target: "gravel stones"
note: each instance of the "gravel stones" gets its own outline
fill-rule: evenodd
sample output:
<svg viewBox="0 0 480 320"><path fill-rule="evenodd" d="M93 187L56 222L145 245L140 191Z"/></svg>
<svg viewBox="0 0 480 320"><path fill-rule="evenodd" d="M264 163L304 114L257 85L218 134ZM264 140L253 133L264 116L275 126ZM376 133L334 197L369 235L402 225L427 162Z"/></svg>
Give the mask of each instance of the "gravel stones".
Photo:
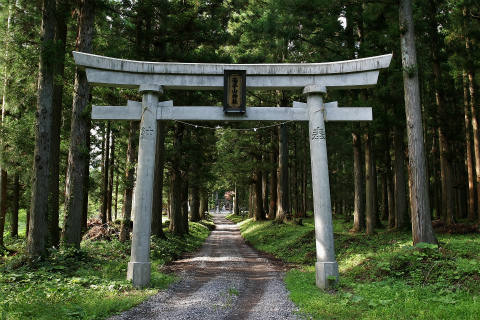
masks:
<svg viewBox="0 0 480 320"><path fill-rule="evenodd" d="M187 255L184 259L174 262L170 267L181 279L166 290L159 293L132 309L122 314L112 317L111 320L162 319L162 320L199 319L215 320L220 319L245 319L249 320L282 319L301 319L296 313L297 309L288 297L288 293L283 282L283 270L247 245L241 237L237 226L223 217L223 215L218 214L213 216L216 227L198 252Z"/></svg>

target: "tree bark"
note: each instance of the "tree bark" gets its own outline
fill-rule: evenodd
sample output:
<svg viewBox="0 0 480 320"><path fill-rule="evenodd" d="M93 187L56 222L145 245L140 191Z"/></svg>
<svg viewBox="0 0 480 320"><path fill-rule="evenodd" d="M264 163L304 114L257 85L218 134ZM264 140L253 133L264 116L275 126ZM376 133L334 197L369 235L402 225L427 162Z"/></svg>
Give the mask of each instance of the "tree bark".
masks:
<svg viewBox="0 0 480 320"><path fill-rule="evenodd" d="M165 236L163 230L162 220L163 208L163 187L164 179L163 174L164 168L165 134L165 121L159 121L157 127L156 153L155 160L155 168L154 193L153 205L152 214L152 234L160 238L164 238Z"/></svg>
<svg viewBox="0 0 480 320"><path fill-rule="evenodd" d="M288 194L288 156L287 133L288 128L286 124L282 124L279 129L279 164L278 173L277 196L277 207L276 220L283 220L289 215Z"/></svg>
<svg viewBox="0 0 480 320"><path fill-rule="evenodd" d="M200 194L199 187L197 186L192 186L190 192L191 193L190 200L191 198L190 207L190 221L192 222L196 222L200 221Z"/></svg>
<svg viewBox="0 0 480 320"><path fill-rule="evenodd" d="M45 253L47 241L48 228L47 227L49 202L50 162L51 135L52 133L52 102L54 79L53 57L47 53L51 51L54 42L55 28L55 0L44 0L43 5L41 33L41 47L39 67L38 86L37 112L34 161L31 202L30 209L30 217L29 232L26 250L31 259L40 254Z"/></svg>
<svg viewBox="0 0 480 320"><path fill-rule="evenodd" d="M269 188L268 184L269 182L268 171L264 171L262 174L262 197L263 203L262 208L263 206L265 216L266 216L270 213L268 213L269 207L269 201L268 197L269 193ZM262 154L262 162L266 162L266 154Z"/></svg>
<svg viewBox="0 0 480 320"><path fill-rule="evenodd" d="M277 169L273 169L272 169L270 173L270 190L269 213L269 219L275 219L277 210L277 177L278 177L277 173ZM277 163L278 157L278 147L277 149L278 144L272 142L272 148L270 154L270 162L273 168L274 168ZM273 136L272 139L277 140Z"/></svg>
<svg viewBox="0 0 480 320"><path fill-rule="evenodd" d="M405 100L406 108L407 128L409 155L410 201L411 211L413 244L422 243L438 243L432 227L430 214L429 193L429 187L427 177L425 152L422 125L422 118L418 77L418 68L416 54L414 29L412 3L411 0L400 0L399 11L399 19L401 38L401 45Z"/></svg>
<svg viewBox="0 0 480 320"><path fill-rule="evenodd" d="M107 202L107 215L109 222L113 221L112 218L112 214L113 192L114 171L115 155L115 137L112 131L111 133L111 151L109 165L108 187Z"/></svg>
<svg viewBox="0 0 480 320"><path fill-rule="evenodd" d="M354 181L355 185L354 206L354 223L353 230L356 232L362 231L365 227L365 213L364 196L363 173L362 155L361 144L361 140L360 136L357 132L353 132L352 135L353 139L354 159Z"/></svg>
<svg viewBox="0 0 480 320"><path fill-rule="evenodd" d="M88 157L89 151L86 146L89 118L86 114L85 110L89 101L89 87L85 72L76 67L72 115L72 119L66 183L65 200L65 213L64 224L62 232L62 240L65 244L80 247L84 197L85 168ZM90 53L92 49L95 6L95 0L83 0L79 20L79 28L77 40L77 51Z"/></svg>
<svg viewBox="0 0 480 320"><path fill-rule="evenodd" d="M208 199L206 190L201 189L200 192L200 205L199 209L200 219L203 220L206 218L206 212L208 212ZM235 209L235 200L234 202L234 214L238 214L238 207L236 211ZM236 197L236 190L235 193L234 197Z"/></svg>
<svg viewBox="0 0 480 320"><path fill-rule="evenodd" d="M138 145L138 138L137 133L139 122L135 121L130 121L129 137L128 141L127 154L126 168L125 172L126 176L125 178L124 201L122 209L122 216L121 229L119 237L119 241L123 242L129 239L130 234L131 222L131 216L133 204L133 194L135 182L135 166L137 159L136 153L136 149Z"/></svg>
<svg viewBox="0 0 480 320"><path fill-rule="evenodd" d="M13 188L13 202L12 213L11 230L11 234L12 238L17 238L18 236L19 211L20 197L20 191L19 174L15 173L14 177Z"/></svg>
<svg viewBox="0 0 480 320"><path fill-rule="evenodd" d="M110 121L107 121L106 132L104 138L104 151L103 172L104 174L102 184L103 182L102 197L101 212L102 224L104 225L111 220L108 216L108 181L109 173L110 151L110 137L111 131L110 127L111 127Z"/></svg>
<svg viewBox="0 0 480 320"><path fill-rule="evenodd" d="M2 192L0 195L0 249L1 249L5 248L4 241L4 235L6 216L6 200L7 196L6 192ZM1 189L6 191L7 189L7 173L5 170L1 170L0 173L0 185Z"/></svg>
<svg viewBox="0 0 480 320"><path fill-rule="evenodd" d="M463 73L463 81L464 103L465 125L465 134L466 162L467 171L468 179L468 218L471 222L476 220L475 207L476 202L475 199L474 168L473 166L472 143L471 124L469 99L469 93L468 76L466 70Z"/></svg>
<svg viewBox="0 0 480 320"><path fill-rule="evenodd" d="M405 169L404 162L405 164L404 141L404 132L403 128L399 125L394 127L394 177L395 209L395 229L403 229L406 225L407 207L406 190L405 173Z"/></svg>
<svg viewBox="0 0 480 320"><path fill-rule="evenodd" d="M70 9L70 5L69 1L58 1L56 5L57 9L56 13L55 26L56 55L55 60L55 76L61 81L54 81L53 95L52 122L51 162L50 187L50 208L51 214L49 222L50 246L58 247L60 241L59 222L59 197L60 191L59 187L60 163L60 138L62 123L61 123L63 88L64 67L67 32L67 19Z"/></svg>
<svg viewBox="0 0 480 320"><path fill-rule="evenodd" d="M373 176L372 149L372 145L370 135L372 134L368 132L365 135L365 164L366 172L365 176L366 184L366 193L365 191L366 199L366 234L371 235L375 233L375 221L373 203Z"/></svg>
<svg viewBox="0 0 480 320"><path fill-rule="evenodd" d="M386 171L382 173L381 177L382 193L381 206L382 212L381 219L385 221L388 221L388 213L389 215L388 206L388 198L387 179L387 175Z"/></svg>
<svg viewBox="0 0 480 320"><path fill-rule="evenodd" d="M436 142L437 138L434 131L432 142L432 164L433 172L432 179L433 177L432 186L433 190L432 191L432 196L434 205L432 206L435 210L435 215L436 219L442 219L442 207L440 203L440 194L438 184L439 186L438 179L438 166L437 155L437 151L438 147Z"/></svg>
<svg viewBox="0 0 480 320"><path fill-rule="evenodd" d="M187 171L182 171L181 174L181 203L182 219L181 224L182 222L182 228L184 232L183 234L188 234L189 232L189 228L188 224L189 220L189 207L188 203L189 197L189 182L188 175Z"/></svg>
<svg viewBox="0 0 480 320"><path fill-rule="evenodd" d="M265 212L263 207L262 192L262 173L260 169L256 169L255 171L253 180L254 180L253 186L254 188L254 196L253 211L254 209L253 217L254 221L260 221L265 220Z"/></svg>
<svg viewBox="0 0 480 320"><path fill-rule="evenodd" d="M169 227L169 231L177 235L182 235L187 233L184 227L182 212L182 180L180 168L181 163L181 141L184 130L183 124L177 122L175 125L174 141L173 146L173 151L171 179L171 214Z"/></svg>
<svg viewBox="0 0 480 320"><path fill-rule="evenodd" d="M89 203L89 197L90 175L90 165L89 167L91 157L89 151L85 158L85 162L83 178L83 195L82 218L82 234L87 228L88 221ZM87 121L86 136L86 150L90 151L91 147L91 137L90 133L91 129L91 121ZM89 103L91 103L91 95L89 95Z"/></svg>

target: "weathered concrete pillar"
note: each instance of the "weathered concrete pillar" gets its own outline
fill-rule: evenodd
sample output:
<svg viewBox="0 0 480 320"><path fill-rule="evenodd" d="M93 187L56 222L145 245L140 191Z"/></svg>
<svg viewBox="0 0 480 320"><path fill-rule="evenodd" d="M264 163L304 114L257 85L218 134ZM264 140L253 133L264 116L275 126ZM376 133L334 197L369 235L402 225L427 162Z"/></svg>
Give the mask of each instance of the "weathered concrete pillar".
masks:
<svg viewBox="0 0 480 320"><path fill-rule="evenodd" d="M317 287L324 288L331 286L339 281L338 264L335 259L331 204L326 141L325 124L325 111L323 97L327 91L325 86L313 85L304 88L303 93L307 95L307 104L309 112L309 133L312 174L312 180L314 207L315 235L316 243L317 261L315 265L316 275L316 283Z"/></svg>
<svg viewBox="0 0 480 320"><path fill-rule="evenodd" d="M156 146L157 118L157 107L160 95L163 91L162 87L158 85L147 85L140 85L139 91L142 95L142 113L140 127L139 152L138 159L137 179L135 191L134 215L131 257L127 271L127 279L132 281L134 287L143 287L149 284L151 276L151 265L149 261L150 251L151 221L153 197L154 173L155 154Z"/></svg>

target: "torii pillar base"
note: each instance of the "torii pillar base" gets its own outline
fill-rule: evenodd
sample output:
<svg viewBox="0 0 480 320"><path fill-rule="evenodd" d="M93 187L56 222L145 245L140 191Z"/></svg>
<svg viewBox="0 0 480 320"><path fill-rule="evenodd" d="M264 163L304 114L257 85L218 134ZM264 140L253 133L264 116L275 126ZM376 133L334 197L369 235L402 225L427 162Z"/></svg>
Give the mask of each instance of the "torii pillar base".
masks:
<svg viewBox="0 0 480 320"><path fill-rule="evenodd" d="M320 288L328 288L333 286L339 282L339 277L338 264L335 260L335 262L316 262L315 265L316 282L316 286Z"/></svg>
<svg viewBox="0 0 480 320"><path fill-rule="evenodd" d="M151 279L151 262L129 262L127 270L127 279L132 280L134 287L143 287L149 284Z"/></svg>

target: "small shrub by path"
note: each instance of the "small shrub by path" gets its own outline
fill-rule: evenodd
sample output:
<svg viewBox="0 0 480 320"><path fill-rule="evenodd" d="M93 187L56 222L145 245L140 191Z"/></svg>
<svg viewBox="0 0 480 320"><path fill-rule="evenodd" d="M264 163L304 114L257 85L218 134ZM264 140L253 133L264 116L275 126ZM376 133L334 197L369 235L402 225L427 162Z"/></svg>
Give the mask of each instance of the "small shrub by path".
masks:
<svg viewBox="0 0 480 320"><path fill-rule="evenodd" d="M288 272L285 280L291 298L299 307L302 313L306 314L315 319L478 319L480 307L480 239L476 232L465 234L437 234L441 247L425 244L412 245L411 232L391 231L379 229L375 236L367 236L363 233L355 234L348 232L352 225L341 219L334 219L334 233L336 253L340 274L340 283L336 287L326 290L315 287L315 248L313 219L303 219L303 227L293 222L283 223L275 223L271 221L253 222L250 218L240 222L237 218L244 239L258 249L268 252L285 261L298 266ZM461 230L468 230L464 225ZM447 230L456 230L452 227Z"/></svg>
<svg viewBox="0 0 480 320"><path fill-rule="evenodd" d="M126 277L127 265L130 258L130 241L123 244L114 239L97 241L83 240L81 250L71 249L52 250L48 259L29 265L23 263L24 255L18 252L15 256L3 257L0 261L0 319L10 320L17 319L104 319L112 315L131 308L172 283L175 279L173 275L161 273L161 267L167 262L177 258L184 252L194 251L201 246L210 232L208 223L190 223L190 234L183 237L174 236L166 232L166 239L152 238L151 248L152 278L150 286L140 290L134 289ZM15 248L20 252L24 249L25 242L17 241Z"/></svg>

